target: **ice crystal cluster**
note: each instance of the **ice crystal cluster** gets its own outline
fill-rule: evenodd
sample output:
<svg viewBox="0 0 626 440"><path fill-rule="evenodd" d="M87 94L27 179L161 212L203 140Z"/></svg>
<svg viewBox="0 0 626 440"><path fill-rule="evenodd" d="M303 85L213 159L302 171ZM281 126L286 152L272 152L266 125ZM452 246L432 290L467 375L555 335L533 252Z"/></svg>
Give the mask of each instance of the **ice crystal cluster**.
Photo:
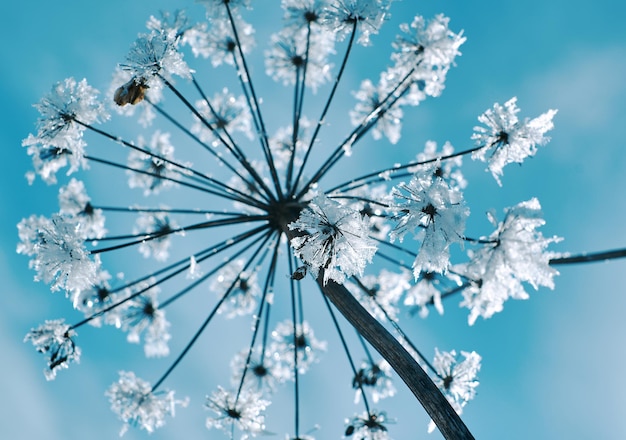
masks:
<svg viewBox="0 0 626 440"><path fill-rule="evenodd" d="M461 305L469 310L469 324L501 311L507 298L528 299L526 286L551 288L556 271L551 267L548 246L559 238L543 236L540 203L535 198L505 209L503 221L489 213L494 231L465 231L470 212L462 193L468 184L461 170L464 156L483 161L500 185L506 164L522 161L547 142L555 111L520 120L516 98L488 108L468 136L476 145L457 151L445 140L427 142L421 152L411 140L402 143L402 122L409 109L440 95L466 37L451 28L448 16L416 17L398 28L387 67L379 76L348 85L351 53L375 44L392 11L392 0L282 0L283 22L272 36L256 40L249 0L202 0L207 19L195 24L181 12L153 17L114 71L104 97L84 80L60 80L36 106L40 114L35 131L22 142L32 159L31 183L37 176L50 185L66 179L59 192L59 211L47 217L34 215L18 223L18 253L28 256L36 279L64 292L84 318L72 324L56 319L33 329L25 338L47 357L46 379L80 359L77 334L83 325L118 327L132 344L143 342L146 357L172 357L170 367L150 383L124 370L106 394L125 428L133 425L151 432L164 424L176 406L186 404L163 386L173 369L185 369L186 356L217 319L233 319L250 335L243 349L223 340L222 349L232 349L232 376L206 393L207 428L223 430L227 438L246 438L274 432L265 412L277 392L293 386L292 429L287 438L312 439L311 432L300 433L301 385L329 349L342 351L353 379L344 385L356 395L354 416L346 415L345 439L391 439L393 415L373 408L396 394L395 374L387 360L379 358L359 327L356 340L326 298L330 288L351 296L414 356L458 414L476 394L481 357L474 352L435 351L432 364L398 323L407 311L444 313L444 297L462 297ZM169 340L183 337L165 316L170 306L205 313L194 335L170 354ZM119 133L102 125L112 115L135 118L137 133ZM108 189L91 198L80 176L105 172ZM338 100L353 102L353 111L327 129L327 116ZM348 158L354 150L371 148L372 167L358 172ZM321 322L334 328L339 337L333 343L317 339L313 329ZM304 305L316 298L329 310L326 318L308 314ZM416 149L413 160L399 165L393 161L394 149ZM257 89L258 75L263 68L276 83L275 89ZM264 66L249 65L254 49L265 54ZM233 81L221 83L224 70L231 69ZM322 434L326 438L338 438L342 432ZM220 74L206 71L219 66ZM126 178L128 190L118 183Z"/></svg>

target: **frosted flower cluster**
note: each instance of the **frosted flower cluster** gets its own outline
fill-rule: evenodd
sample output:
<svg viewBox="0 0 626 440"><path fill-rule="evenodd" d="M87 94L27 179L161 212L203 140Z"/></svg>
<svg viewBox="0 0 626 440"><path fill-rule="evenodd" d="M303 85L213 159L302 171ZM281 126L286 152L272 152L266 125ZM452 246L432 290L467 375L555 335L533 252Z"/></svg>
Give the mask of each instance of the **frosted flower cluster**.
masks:
<svg viewBox="0 0 626 440"><path fill-rule="evenodd" d="M57 83L47 95L35 106L40 114L37 124L37 135L30 134L21 144L27 147L28 154L32 156L34 171L46 182L52 184L56 183L56 172L69 165L68 175L87 165L83 157L86 143L82 138L87 126L108 119L108 114L98 99L98 91L89 85L85 79L77 82L74 78L69 78L61 82ZM29 174L28 178L32 182L35 174Z"/></svg>
<svg viewBox="0 0 626 440"><path fill-rule="evenodd" d="M151 433L156 429L165 425L165 416L174 416L176 405L187 406L188 400L176 400L174 391L166 391L154 392L149 383L137 377L132 372L120 371L119 380L110 386L106 393L110 400L112 409L124 423L119 435L124 434L130 426L137 426Z"/></svg>
<svg viewBox="0 0 626 440"><path fill-rule="evenodd" d="M270 402L261 398L261 394L246 390L236 394L228 391L220 387L212 395L207 397L206 404L207 409L212 410L216 415L207 417L206 424L208 429L218 428L226 432L224 433L232 433L233 426L247 434L242 439L248 438L248 434L253 436L264 433L265 427L264 421L265 419L264 412Z"/></svg>
<svg viewBox="0 0 626 440"><path fill-rule="evenodd" d="M393 207L397 213L398 223L391 235L392 239L398 238L402 240L407 232L418 232L422 235L421 248L413 264L413 272L416 279L422 271L431 272L445 272L449 265L450 248L451 243L463 243L465 221L469 214L469 209L464 206L461 193L453 189L441 178L430 172L415 175L409 184L401 184L391 192L400 202Z"/></svg>
<svg viewBox="0 0 626 440"><path fill-rule="evenodd" d="M319 195L313 199L295 222L289 224L289 230L302 232L303 235L293 238L291 242L295 255L301 258L311 269L312 274L316 276L323 269L323 280L326 284L331 279L340 283L344 281L347 276L362 274L366 264L370 262L376 250L375 242L368 237L369 222L359 213L323 195Z"/></svg>
<svg viewBox="0 0 626 440"><path fill-rule="evenodd" d="M402 125L429 98L440 96L465 40L463 32L450 30L450 18L440 15L428 19L420 16L391 25L392 0L281 0L282 25L258 42L249 0L201 0L201 22L196 23L184 11L150 18L120 65L112 67L112 81L103 99L86 81L62 80L36 106L40 114L35 131L22 142L33 160L30 182L37 175L48 184L61 180L58 212L43 217L34 214L19 223L17 252L28 257L36 278L63 292L81 318L71 325L56 319L31 330L25 338L46 358L46 378L78 361L81 351L75 342L77 329L85 325L114 327L125 333L126 340L166 365L151 383L123 370L105 394L123 424L122 433L133 425L152 433L186 403L165 387L175 369L186 370L189 354L206 355L207 363L221 357L198 348L209 338L230 355L230 372L200 382L216 382L206 397L207 428L221 430L228 439L275 434L291 440L319 438L391 440L394 419L372 405L382 405L397 394L396 374L407 382L406 371L421 372L434 397L460 412L476 394L481 357L474 352L436 352L432 363L422 354L420 334L406 330L404 320L418 314L425 318L432 309L444 314L444 302L460 297L472 323L501 311L507 298L528 298L524 285L553 288L552 252L547 247L559 239L545 238L538 230L544 223L539 202L534 198L506 209L503 221L488 217L496 231L483 231L469 222L470 211L463 193L469 184L462 171L463 155L484 161L499 183L506 163L522 162L548 140L554 109L534 119L519 120L515 98L478 116L481 125L466 135L475 141L475 147L458 150L445 140L428 140L423 149L402 138ZM339 350L347 371L336 376L358 408L346 420L344 433L312 432L299 426L306 410L316 413L306 393L327 350ZM374 79L351 63L355 53L375 44L386 25L397 29L388 60L371 57L372 67L381 67ZM266 411L274 399L292 404L280 413L290 432L280 434ZM116 118L133 118L138 133L127 134L133 123L102 125L109 118L106 106ZM353 152L369 161L356 166L348 161ZM341 400L340 383L334 381L329 395ZM177 323L196 327L192 334L180 333ZM389 354L405 348L414 355L402 358ZM395 162L409 148L413 160ZM89 185L104 184L106 191L88 191ZM430 408L426 409L441 427L445 425ZM229 331L215 330L217 320ZM71 177L56 175L65 168Z"/></svg>
<svg viewBox="0 0 626 440"><path fill-rule="evenodd" d="M554 276L559 273L549 264L552 254L545 250L550 243L561 241L559 237L545 238L537 229L545 223L542 217L541 207L537 199L533 198L506 210L506 214L503 222L498 222L493 214L489 214L489 219L496 229L492 234L484 239L487 245L474 252L469 263L459 267L461 274L474 281L471 286L463 291L464 300L461 305L470 308L469 323L473 324L479 315L487 319L495 313L502 311L504 302L509 298L518 299L527 299L528 295L521 282L527 282L537 290L540 286L554 288Z"/></svg>
<svg viewBox="0 0 626 440"><path fill-rule="evenodd" d="M478 383L477 375L481 367L482 357L475 352L469 352L461 351L461 355L464 359L458 361L456 352L453 350L449 352L441 352L436 349L433 365L437 372L438 377L435 381L438 386L450 402L457 413L461 414L464 406L475 397ZM429 432L433 431L435 426L432 421L429 426Z"/></svg>
<svg viewBox="0 0 626 440"><path fill-rule="evenodd" d="M44 370L44 374L47 380L51 380L55 378L58 370L68 368L70 362L78 363L80 359L81 351L76 345L73 339L76 335L75 331L71 329L70 325L64 323L63 319L45 321L44 324L32 329L25 337L24 342L31 341L39 353L45 354L48 362L48 367Z"/></svg>
<svg viewBox="0 0 626 440"><path fill-rule="evenodd" d="M536 155L537 147L545 144L550 140L544 134L553 128L552 120L558 111L551 110L533 119L519 120L518 115L517 98L513 97L503 105L497 103L477 118L485 126L477 126L472 137L476 144L483 147L472 154L473 158L488 162L488 169L499 183L503 168L509 163L522 163L525 158Z"/></svg>

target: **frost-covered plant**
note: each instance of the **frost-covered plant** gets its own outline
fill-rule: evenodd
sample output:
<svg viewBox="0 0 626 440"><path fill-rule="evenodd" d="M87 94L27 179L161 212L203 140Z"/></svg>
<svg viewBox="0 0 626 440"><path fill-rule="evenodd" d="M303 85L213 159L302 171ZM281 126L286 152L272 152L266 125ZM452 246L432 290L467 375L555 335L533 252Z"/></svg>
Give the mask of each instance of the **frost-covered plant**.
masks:
<svg viewBox="0 0 626 440"><path fill-rule="evenodd" d="M466 231L470 210L462 193L468 184L461 170L464 155L484 161L499 185L506 164L522 161L547 142L555 110L521 121L515 97L479 115L472 148L456 150L450 143L427 142L415 160L395 164L393 148L402 148L402 122L411 108L440 95L466 37L449 28L449 18L439 14L430 20L419 16L401 26L387 68L375 79L362 78L345 91L349 58L358 45L371 45L389 17L391 0L281 0L285 22L264 47L266 73L294 95L256 89L249 55L256 45L254 27L243 20L252 2L245 0L204 0L207 21L193 25L183 13L153 17L116 70L104 104L87 81L70 78L58 83L36 106L40 113L36 132L23 140L35 168L27 177L55 184L61 168L74 175L59 191L59 213L26 218L18 224L18 252L30 257L30 266L53 291L63 290L84 319L71 325L62 320L48 321L25 336L47 359L46 379L80 359L75 330L84 325L112 325L126 332L129 343L143 342L147 357L169 356L168 342L177 329L165 317L165 309L175 304L206 316L154 385L124 371L107 392L113 410L127 427L133 424L152 433L185 401L160 388L217 318L232 319L252 335L244 349L231 347L229 335L219 335L224 349L232 349L230 387L219 386L206 398L207 427L222 429L229 438L255 436L273 432L264 410L283 387L293 387L293 439L313 438L300 432L301 384L332 344L316 338L313 328L323 317L307 314L316 289L351 370L345 388L356 392L357 415L346 420L345 439L391 439L390 417L369 403L381 404L396 393L395 373L406 383L446 438L473 438L458 414L476 394L481 358L474 352L439 352L431 364L399 322L407 310L426 316L431 307L444 314L444 299L461 295L471 323L501 311L507 298L527 299L526 284L553 288L556 264L622 256L624 252L565 258L547 249L558 237L545 238L539 230L544 223L539 202L534 198L506 209L502 222L488 214L495 231L473 234ZM106 165L106 185L117 185L114 173L127 174L130 192L116 188L92 199L77 176L93 164L94 173ZM108 118L107 104L119 115L136 117L140 132L134 141L97 126ZM345 166L352 150L368 148L367 134L385 144L385 155L372 151L372 168L361 172ZM338 99L357 100L345 120L326 130L328 113ZM232 70L237 86L223 84L218 74L204 75L206 64ZM189 55L209 59L195 70L188 65ZM341 314L357 331L356 341L348 337ZM308 101L310 89L322 101ZM125 274L114 278L103 267ZM162 124L147 136L144 128ZM374 349L384 358L375 362ZM95 145L87 149L87 134Z"/></svg>

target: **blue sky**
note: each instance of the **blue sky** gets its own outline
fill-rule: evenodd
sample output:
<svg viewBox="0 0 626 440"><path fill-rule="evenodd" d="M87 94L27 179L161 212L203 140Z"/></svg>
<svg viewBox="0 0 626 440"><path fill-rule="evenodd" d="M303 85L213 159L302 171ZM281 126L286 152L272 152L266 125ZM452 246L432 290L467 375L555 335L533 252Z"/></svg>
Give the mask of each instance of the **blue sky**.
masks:
<svg viewBox="0 0 626 440"><path fill-rule="evenodd" d="M557 249L580 252L625 246L626 158L622 128L626 120L626 31L622 1L447 2L440 0L421 2L403 0L392 6L392 18L370 48L356 50L345 84L354 89L363 77L375 78L388 61L389 44L400 22L410 22L415 13L430 17L441 11L451 17L451 29L464 29L467 39L456 67L450 72L443 96L407 113L402 139L393 151L368 139L370 156L355 155L347 165L364 169L391 154L412 158L427 140L451 141L459 150L467 146L477 116L493 104L517 96L522 116L534 117L550 108L558 109L551 143L521 167L508 166L500 189L480 163L465 162L464 171L469 184L466 194L476 236L489 231L482 212L494 207L500 214L503 208L535 196L541 201L547 223L543 234L565 237ZM26 258L15 254L17 221L34 213L48 215L57 209L56 189L38 181L30 187L23 176L32 166L20 141L33 131L37 115L32 106L57 81L73 75L106 92L110 76L151 13L185 7L201 18L202 8L189 2L114 0L106 2L48 2L39 0L6 4L0 22L5 43L0 47L4 68L0 70L0 140L6 156L1 162L0 273L3 283L0 313L0 345L3 355L0 386L5 397L0 405L0 438L105 439L115 438L120 427L103 394L120 369L130 369L147 378L158 377L169 361L145 362L140 347L128 346L122 334L113 330L81 329L79 342L83 348L82 363L60 373L55 382L46 382L41 372L44 360L21 340L30 328L47 319L77 316L60 293L52 295L43 284L33 282ZM425 322L404 317L403 324L415 332L426 354L441 349L476 350L484 359L478 396L467 407L463 418L478 439L625 438L626 383L620 370L626 361L624 309L626 305L624 261L562 268L554 290L532 291L530 301L506 303L504 312L468 329L465 311L450 302L443 317L431 315ZM183 364L167 385L193 400L151 438L216 438L204 429L203 397L226 377L232 348L211 338ZM305 405L309 410L303 428L318 422L340 435L343 418L353 414L351 389L336 399L338 384L334 373L339 357L332 349L305 381ZM398 422L391 426L393 438L439 438L425 433L427 416L403 389L395 402L383 406ZM258 11L250 20L263 19L259 34L279 29L277 1L253 1ZM201 316L199 309L173 311L179 346ZM84 176L90 194L108 195L103 176ZM273 406L270 423L289 409L287 396ZM207 80L221 90L221 73L206 72ZM246 321L216 327L213 332L234 331ZM131 429L124 438L147 439L146 433ZM267 108L279 107L271 94L267 94ZM260 83L264 83L261 65L256 65ZM265 48L259 39L257 55Z"/></svg>

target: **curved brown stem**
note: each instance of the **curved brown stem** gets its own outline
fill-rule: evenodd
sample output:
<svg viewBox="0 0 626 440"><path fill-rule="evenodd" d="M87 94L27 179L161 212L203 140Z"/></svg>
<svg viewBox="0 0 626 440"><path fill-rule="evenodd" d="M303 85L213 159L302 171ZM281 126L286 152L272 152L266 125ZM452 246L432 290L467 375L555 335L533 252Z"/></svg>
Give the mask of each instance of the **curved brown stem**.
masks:
<svg viewBox="0 0 626 440"><path fill-rule="evenodd" d="M370 315L344 286L330 280L325 286L323 282L323 270L321 270L316 281L322 291L338 310L359 333L378 351L405 383L417 398L447 440L456 440L475 439L462 420L427 374L389 331Z"/></svg>

